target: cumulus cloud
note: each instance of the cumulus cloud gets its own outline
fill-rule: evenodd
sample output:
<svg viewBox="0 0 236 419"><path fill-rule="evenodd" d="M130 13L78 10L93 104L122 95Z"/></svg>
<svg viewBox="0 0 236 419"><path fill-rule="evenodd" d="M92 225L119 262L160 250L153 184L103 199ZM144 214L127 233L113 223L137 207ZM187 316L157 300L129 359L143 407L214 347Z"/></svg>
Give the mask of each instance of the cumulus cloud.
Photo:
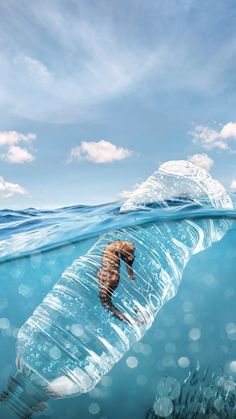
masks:
<svg viewBox="0 0 236 419"><path fill-rule="evenodd" d="M119 147L106 140L101 140L96 142L94 141L82 141L79 146L73 148L70 152L69 158L67 162L77 161L81 159L85 159L91 161L95 163L110 163L116 161L122 160L132 155L132 151L122 147Z"/></svg>
<svg viewBox="0 0 236 419"><path fill-rule="evenodd" d="M9 163L14 163L12 164L19 163L27 163L32 162L35 158L35 156L29 152L26 148L24 148L17 146L10 146L6 153L0 154L0 158L5 161Z"/></svg>
<svg viewBox="0 0 236 419"><path fill-rule="evenodd" d="M209 157L206 153L201 153L203 154L195 154L188 157L188 160L194 164L207 170L208 171L211 169L214 163L213 159Z"/></svg>
<svg viewBox="0 0 236 419"><path fill-rule="evenodd" d="M20 163L28 163L33 161L36 157L32 154L31 145L32 141L36 139L36 134L32 133L23 134L15 131L6 131L4 132L0 132L0 150L3 150L0 154L0 159L9 163L15 164ZM25 147L18 146L22 143L25 143Z"/></svg>
<svg viewBox="0 0 236 419"><path fill-rule="evenodd" d="M236 193L236 179L233 179L230 185L230 190L234 193Z"/></svg>
<svg viewBox="0 0 236 419"><path fill-rule="evenodd" d="M12 183L5 181L3 177L0 176L0 198L9 198L15 195L25 195L28 193L26 189L18 184L16 183Z"/></svg>
<svg viewBox="0 0 236 419"><path fill-rule="evenodd" d="M193 142L200 145L209 150L216 148L223 150L228 150L232 151L229 144L229 140L236 140L236 122L229 122L223 126L220 130L216 130L202 125L196 126L193 132L190 133L193 139Z"/></svg>
<svg viewBox="0 0 236 419"><path fill-rule="evenodd" d="M15 131L2 131L4 132L0 132L0 146L8 146L17 144L21 142L30 142L36 139L36 134L32 133L23 134Z"/></svg>
<svg viewBox="0 0 236 419"><path fill-rule="evenodd" d="M142 184L140 183L136 183L131 190L124 190L118 193L118 197L120 197L122 199L126 199L130 198L130 197L135 190Z"/></svg>

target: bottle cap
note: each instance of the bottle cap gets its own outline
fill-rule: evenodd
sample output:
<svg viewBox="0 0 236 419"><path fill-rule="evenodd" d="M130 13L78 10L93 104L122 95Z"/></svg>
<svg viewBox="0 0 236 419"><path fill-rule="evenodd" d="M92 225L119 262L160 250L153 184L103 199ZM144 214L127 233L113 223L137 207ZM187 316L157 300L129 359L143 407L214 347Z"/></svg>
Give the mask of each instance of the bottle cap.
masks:
<svg viewBox="0 0 236 419"><path fill-rule="evenodd" d="M14 377L10 377L8 381L8 389L0 394L0 401L4 403L7 407L14 411L19 417L23 419L29 418L36 412L45 410L46 405L45 403L49 397L47 395L44 388L40 387L36 385L19 371Z"/></svg>

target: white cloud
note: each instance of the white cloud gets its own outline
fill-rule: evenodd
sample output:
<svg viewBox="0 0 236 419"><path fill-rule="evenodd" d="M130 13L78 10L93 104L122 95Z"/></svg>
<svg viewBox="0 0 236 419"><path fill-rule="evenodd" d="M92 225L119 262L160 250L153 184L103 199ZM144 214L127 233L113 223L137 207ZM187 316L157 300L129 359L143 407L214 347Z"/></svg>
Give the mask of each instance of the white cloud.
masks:
<svg viewBox="0 0 236 419"><path fill-rule="evenodd" d="M15 131L6 131L4 132L0 132L0 146L8 146L17 144L21 142L30 142L36 139L36 134L30 133L25 134L19 133Z"/></svg>
<svg viewBox="0 0 236 419"><path fill-rule="evenodd" d="M234 193L236 193L236 179L232 180L232 181L230 185L230 190Z"/></svg>
<svg viewBox="0 0 236 419"><path fill-rule="evenodd" d="M195 127L194 131L190 133L193 139L193 142L201 145L205 148L209 150L216 148L224 150L231 150L229 144L229 140L236 140L236 122L230 122L226 124L218 131L217 130L201 125Z"/></svg>
<svg viewBox="0 0 236 419"><path fill-rule="evenodd" d="M208 171L211 169L214 163L213 159L209 157L206 153L201 153L203 154L195 154L188 157L188 160L194 164L207 170Z"/></svg>
<svg viewBox="0 0 236 419"><path fill-rule="evenodd" d="M121 199L126 199L130 198L130 197L136 189L140 187L141 183L136 183L132 188L131 190L124 190L118 193L118 197L123 198Z"/></svg>
<svg viewBox="0 0 236 419"><path fill-rule="evenodd" d="M132 151L122 147L119 147L106 140L101 140L96 142L94 141L82 141L79 146L72 149L69 156L68 162L75 161L82 159L86 159L95 163L110 163L114 161L122 160L132 155Z"/></svg>
<svg viewBox="0 0 236 419"><path fill-rule="evenodd" d="M27 163L32 162L35 158L35 156L29 152L26 148L24 148L17 146L10 146L6 153L0 154L0 158L5 161L9 163L14 163L12 164L21 163Z"/></svg>
<svg viewBox="0 0 236 419"><path fill-rule="evenodd" d="M118 196L123 199L128 199L131 195L133 191L129 190L124 190L120 192L119 191Z"/></svg>
<svg viewBox="0 0 236 419"><path fill-rule="evenodd" d="M0 177L0 198L9 198L13 196L14 195L25 195L28 193L26 189L18 184L5 181L3 177Z"/></svg>
<svg viewBox="0 0 236 419"><path fill-rule="evenodd" d="M29 149L24 147L20 147L18 144L24 143L26 147L31 147L32 141L36 139L36 134L32 133L23 134L16 131L6 131L4 132L0 132L0 147L3 148L3 152L0 155L0 159L12 164L21 163L28 163L34 161L35 157Z"/></svg>

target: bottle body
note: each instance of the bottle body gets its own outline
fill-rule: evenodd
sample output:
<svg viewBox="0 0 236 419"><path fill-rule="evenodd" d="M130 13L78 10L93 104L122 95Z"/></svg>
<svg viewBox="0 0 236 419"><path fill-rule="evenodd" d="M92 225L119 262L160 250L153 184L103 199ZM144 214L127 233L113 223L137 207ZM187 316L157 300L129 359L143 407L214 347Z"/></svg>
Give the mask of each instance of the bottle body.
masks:
<svg viewBox="0 0 236 419"><path fill-rule="evenodd" d="M208 247L215 241L220 240L230 226L229 221L212 218L182 219L178 221L153 222L104 234L85 256L79 258L63 273L60 279L31 316L19 331L17 347L17 367L19 372L44 389L47 396L72 396L91 390L136 341L140 339L151 325L161 307L176 294L183 270L192 254L198 253ZM121 212L149 209L149 205L158 202L170 211L174 200L178 197L183 208L186 202L198 205L202 201L205 208L232 208L232 202L221 185L212 179L208 173L188 162L182 161L166 163L135 191L131 197L121 208ZM134 250L132 255L119 251L119 244L125 244ZM113 247L113 254L107 251ZM132 266L128 263L132 258Z"/></svg>
<svg viewBox="0 0 236 419"><path fill-rule="evenodd" d="M105 234L86 255L75 261L63 274L58 282L20 330L18 340L19 363L38 373L43 380L50 396L63 396L79 394L91 390L135 342L140 339L151 325L159 309L176 294L183 270L191 255L209 246L214 240L216 224L213 229L212 220L201 220L197 222L183 220L178 222L166 223L152 223ZM120 259L119 274L119 284L113 294L112 302L128 319L129 323L116 318L102 304L99 294L100 287L98 273L103 264L104 253L110 243L121 242L134 243L135 260L132 267L134 275L133 279L129 278L124 262ZM111 278L115 274L111 267ZM220 224L220 220L214 222Z"/></svg>

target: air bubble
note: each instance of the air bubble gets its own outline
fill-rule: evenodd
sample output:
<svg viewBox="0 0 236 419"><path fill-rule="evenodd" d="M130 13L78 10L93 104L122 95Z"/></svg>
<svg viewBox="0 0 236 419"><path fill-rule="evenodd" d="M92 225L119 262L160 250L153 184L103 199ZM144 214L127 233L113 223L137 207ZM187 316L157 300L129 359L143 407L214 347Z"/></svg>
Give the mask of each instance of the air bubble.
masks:
<svg viewBox="0 0 236 419"><path fill-rule="evenodd" d="M198 341L194 341L190 343L188 347L189 352L192 353L196 353L200 351L201 351L202 347L200 343Z"/></svg>
<svg viewBox="0 0 236 419"><path fill-rule="evenodd" d="M43 275L41 279L41 281L42 285L47 286L49 286L51 284L52 280L52 278L48 275Z"/></svg>
<svg viewBox="0 0 236 419"><path fill-rule="evenodd" d="M88 410L90 414L94 415L99 413L100 411L100 406L98 404L93 402L93 403L90 404Z"/></svg>
<svg viewBox="0 0 236 419"><path fill-rule="evenodd" d="M92 398L99 398L101 394L101 391L97 388L96 387L94 388L89 392L89 396Z"/></svg>
<svg viewBox="0 0 236 419"><path fill-rule="evenodd" d="M229 341L230 340L236 340L236 324L232 322L227 324L226 323L225 329L227 333Z"/></svg>
<svg viewBox="0 0 236 419"><path fill-rule="evenodd" d="M152 347L148 344L143 344L141 347L140 353L141 352L144 356L148 356L150 355L152 351Z"/></svg>
<svg viewBox="0 0 236 419"><path fill-rule="evenodd" d="M4 330L8 330L6 329L10 328L10 322L8 318L0 318L0 329Z"/></svg>
<svg viewBox="0 0 236 419"><path fill-rule="evenodd" d="M170 399L166 397L159 397L154 403L153 407L155 414L161 417L167 417L172 413L173 409L173 405Z"/></svg>
<svg viewBox="0 0 236 419"><path fill-rule="evenodd" d="M224 405L224 400L220 397L218 398L214 401L214 406L218 411L223 409Z"/></svg>
<svg viewBox="0 0 236 419"><path fill-rule="evenodd" d="M71 331L75 336L79 337L83 336L84 332L80 325L78 324L73 324L71 327Z"/></svg>
<svg viewBox="0 0 236 419"><path fill-rule="evenodd" d="M213 396L213 391L211 387L207 387L203 390L203 394L206 399L211 399Z"/></svg>
<svg viewBox="0 0 236 419"><path fill-rule="evenodd" d="M109 376L104 376L101 381L101 384L105 387L110 387L112 384L112 378Z"/></svg>
<svg viewBox="0 0 236 419"><path fill-rule="evenodd" d="M195 316L191 313L187 313L184 317L185 324L189 325L193 324L196 320L195 321Z"/></svg>
<svg viewBox="0 0 236 419"><path fill-rule="evenodd" d="M187 313L191 312L192 310L193 312L194 307L193 303L190 301L185 301L182 306L183 311Z"/></svg>
<svg viewBox="0 0 236 419"><path fill-rule="evenodd" d="M190 362L188 358L186 357L180 357L178 360L178 365L182 368L187 368L190 364Z"/></svg>
<svg viewBox="0 0 236 419"><path fill-rule="evenodd" d="M24 297L26 297L26 298L31 296L32 294L32 290L27 285L23 284L21 284L18 288L18 293Z"/></svg>
<svg viewBox="0 0 236 419"><path fill-rule="evenodd" d="M146 385L148 382L148 378L144 375L139 375L136 379L137 384L141 387Z"/></svg>
<svg viewBox="0 0 236 419"><path fill-rule="evenodd" d="M58 347L54 346L50 349L49 353L50 357L55 360L57 360L61 358L61 351Z"/></svg>
<svg viewBox="0 0 236 419"><path fill-rule="evenodd" d="M173 356L169 355L165 355L162 360L163 365L166 367L170 367L174 365L175 364L175 360L174 360Z"/></svg>
<svg viewBox="0 0 236 419"><path fill-rule="evenodd" d="M2 309L2 310L6 308L8 305L8 300L5 298L0 298L0 309Z"/></svg>
<svg viewBox="0 0 236 419"><path fill-rule="evenodd" d="M236 373L236 360L233 360L235 361L230 362L229 366L230 370L234 373Z"/></svg>
<svg viewBox="0 0 236 419"><path fill-rule="evenodd" d="M230 379L224 379L222 383L223 389L224 387L225 392L229 392L234 391L235 385L234 381Z"/></svg>
<svg viewBox="0 0 236 419"><path fill-rule="evenodd" d="M194 341L198 341L196 340L200 339L201 335L201 333L200 329L196 328L192 328L189 333L190 340L191 338Z"/></svg>
<svg viewBox="0 0 236 419"><path fill-rule="evenodd" d="M131 356L127 358L126 363L129 368L136 368L138 365L138 359L136 357L132 356Z"/></svg>

